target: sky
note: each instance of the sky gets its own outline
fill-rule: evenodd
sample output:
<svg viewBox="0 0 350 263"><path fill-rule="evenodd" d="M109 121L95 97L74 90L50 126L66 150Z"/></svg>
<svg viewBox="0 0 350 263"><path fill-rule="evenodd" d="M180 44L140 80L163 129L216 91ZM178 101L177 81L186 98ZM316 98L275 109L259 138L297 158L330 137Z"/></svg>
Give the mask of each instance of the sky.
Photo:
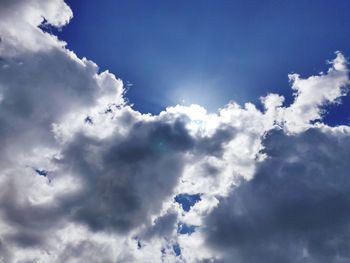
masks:
<svg viewBox="0 0 350 263"><path fill-rule="evenodd" d="M132 86L126 96L138 111L145 112L158 113L169 105L198 103L213 112L232 100L242 103L247 101L258 102L259 97L273 91L291 99L287 74L297 72L304 76L318 73L327 69L325 62L338 50L350 55L350 20L348 14L350 7L349 1L281 1L277 0L257 1L213 1L209 0L177 1L103 0L102 2L90 0L83 1L67 0L74 13L74 19L57 35L68 43L68 47L76 52L80 57L84 56L96 62L103 70L108 69ZM336 115L336 122L349 122L345 117Z"/></svg>
<svg viewBox="0 0 350 263"><path fill-rule="evenodd" d="M350 5L348 1L147 1L126 1L2 0L0 4L0 262L9 263L118 262L239 263L341 263L350 261L350 198L349 158L350 154L349 97L349 17Z"/></svg>

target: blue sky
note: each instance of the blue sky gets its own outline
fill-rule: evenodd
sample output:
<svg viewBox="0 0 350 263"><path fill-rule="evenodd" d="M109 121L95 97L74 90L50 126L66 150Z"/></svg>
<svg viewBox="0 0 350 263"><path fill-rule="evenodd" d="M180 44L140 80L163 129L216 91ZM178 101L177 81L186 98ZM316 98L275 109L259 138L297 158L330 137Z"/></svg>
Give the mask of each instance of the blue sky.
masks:
<svg viewBox="0 0 350 263"><path fill-rule="evenodd" d="M108 69L126 82L132 85L126 96L136 109L145 112L157 113L168 105L198 103L213 111L232 100L242 103L249 101L255 102L269 92L276 92L290 98L291 92L289 88L287 74L294 72L307 76L327 69L326 60L334 57L334 52L340 50L348 57L350 53L350 1L286 1L278 0L256 1L215 1L205 0L183 1L155 1L124 0L85 1L67 0L74 13L74 19L57 35L68 42L68 47L76 52L80 57L84 56L96 62L103 70ZM337 108L330 119L325 120L331 123L340 123L347 122L343 108Z"/></svg>

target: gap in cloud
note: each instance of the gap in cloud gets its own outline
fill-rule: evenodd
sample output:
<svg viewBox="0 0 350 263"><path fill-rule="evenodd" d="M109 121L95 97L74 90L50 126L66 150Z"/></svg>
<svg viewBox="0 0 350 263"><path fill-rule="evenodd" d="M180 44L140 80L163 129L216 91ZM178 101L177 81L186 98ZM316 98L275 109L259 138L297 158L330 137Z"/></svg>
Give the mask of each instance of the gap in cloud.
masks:
<svg viewBox="0 0 350 263"><path fill-rule="evenodd" d="M179 194L175 196L174 200L182 206L183 210L187 212L190 211L191 207L192 207L198 202L201 200L201 194L192 194L194 195L188 194Z"/></svg>
<svg viewBox="0 0 350 263"><path fill-rule="evenodd" d="M198 226L193 225L189 225L185 223L179 223L178 226L177 232L180 234L186 234L190 235L195 232L195 231L197 227Z"/></svg>
<svg viewBox="0 0 350 263"><path fill-rule="evenodd" d="M176 256L180 256L181 254L181 249L179 244L177 243L176 242L173 246L173 250Z"/></svg>
<svg viewBox="0 0 350 263"><path fill-rule="evenodd" d="M328 105L324 106L324 115L323 122L328 125L332 126L343 125L349 125L350 123L350 119L349 115L350 109L350 96L348 93L346 96L342 97L339 101L339 103L333 104Z"/></svg>
<svg viewBox="0 0 350 263"><path fill-rule="evenodd" d="M48 171L40 169L35 169L35 172L40 176L46 177L48 175Z"/></svg>

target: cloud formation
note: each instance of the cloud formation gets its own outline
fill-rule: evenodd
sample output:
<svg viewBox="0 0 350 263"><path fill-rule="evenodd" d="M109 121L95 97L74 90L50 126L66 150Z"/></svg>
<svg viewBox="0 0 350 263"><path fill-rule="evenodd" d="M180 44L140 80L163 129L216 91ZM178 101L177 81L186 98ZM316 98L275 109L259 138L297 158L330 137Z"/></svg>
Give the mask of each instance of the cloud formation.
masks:
<svg viewBox="0 0 350 263"><path fill-rule="evenodd" d="M303 79L297 74L290 75L291 87L295 91L294 100L290 105L284 105L284 98L274 93L261 98L263 112L251 102L241 106L232 101L214 114L197 105L168 107L158 115L142 114L126 104L124 84L109 71L100 72L96 64L85 58L81 59L65 47L65 43L40 29L45 24L58 27L66 25L72 17L72 10L61 0L47 2L18 0L0 2L0 262L230 262L234 259L240 262L294 262L346 262L350 258L348 244L348 166L349 126L330 127L322 122L324 105L340 102L341 97L345 96L349 82L347 59L338 51L327 72ZM187 200L195 195L196 200Z"/></svg>
<svg viewBox="0 0 350 263"><path fill-rule="evenodd" d="M350 140L349 129L331 131L326 129L312 128L300 134L294 135L286 135L280 130L275 130L269 133L264 141L265 153L270 157L259 165L253 179L242 183L234 189L227 198L223 198L205 221L206 228L207 242L222 251L224 255L224 262L257 262L262 258L268 262L343 262L349 259L349 210L349 194L350 181L348 177L349 163L347 159Z"/></svg>

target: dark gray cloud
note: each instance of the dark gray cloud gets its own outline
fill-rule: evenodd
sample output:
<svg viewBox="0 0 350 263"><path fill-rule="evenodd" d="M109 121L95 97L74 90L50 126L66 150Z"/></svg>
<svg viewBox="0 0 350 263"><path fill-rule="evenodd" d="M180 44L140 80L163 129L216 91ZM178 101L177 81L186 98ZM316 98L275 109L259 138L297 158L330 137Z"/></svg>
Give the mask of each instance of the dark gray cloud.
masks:
<svg viewBox="0 0 350 263"><path fill-rule="evenodd" d="M69 169L73 174L81 179L84 185L81 191L71 198L63 197L65 206L74 211L72 215L75 220L85 223L94 230L116 230L120 232L126 232L135 227L147 222L151 214L159 211L164 199L171 196L173 189L177 184L185 162L184 153L192 149L194 145L194 140L188 133L182 121L176 120L172 123L152 122L137 122L125 137L114 136L105 140L98 140L79 135L62 152L64 158L60 160L62 172Z"/></svg>
<svg viewBox="0 0 350 263"><path fill-rule="evenodd" d="M140 234L137 238L141 240L140 245L142 244L142 240L147 240L154 237L161 238L169 238L175 228L175 227L177 220L177 213L173 212L170 212L160 217L155 220L153 225L149 226L148 227L144 232Z"/></svg>
<svg viewBox="0 0 350 263"><path fill-rule="evenodd" d="M225 144L233 139L236 133L235 129L231 126L227 125L222 125L216 129L214 133L210 136L207 136L199 139L196 146L196 153L201 156L202 155L221 157L223 153Z"/></svg>
<svg viewBox="0 0 350 263"><path fill-rule="evenodd" d="M185 152L198 152L208 156L208 150L215 147L214 155L218 152L225 141L232 138L231 129L220 129L211 136L203 139L195 139L185 127L187 122L186 118L179 117L167 122L159 121L139 121L134 124L125 137L118 135L101 140L78 134L65 148L62 152L63 159L58 160L62 174L68 170L83 181L82 190L74 195L62 197L62 203L66 210L72 211L72 217L79 222L86 223L92 230L115 230L119 232L126 232L142 224L147 224L150 215L159 212L164 200L171 197L186 164ZM172 223L168 228L174 227ZM155 231L152 227L151 232Z"/></svg>
<svg viewBox="0 0 350 263"><path fill-rule="evenodd" d="M2 189L0 196L1 200L0 207L4 222L15 229L11 234L6 234L2 236L4 242L8 244L15 244L21 247L35 247L44 245L47 238L51 230L55 227L59 227L62 222L63 216L62 212L57 202L51 202L47 204L34 204L21 196L21 187L16 184L15 178L14 178L7 181L6 185L6 189Z"/></svg>
<svg viewBox="0 0 350 263"><path fill-rule="evenodd" d="M349 175L350 165L349 159L350 153L350 136L330 134L319 129L311 129L303 133L293 136L286 135L281 131L274 131L268 134L264 142L266 154L270 157L259 166L255 176L251 181L245 181L233 190L229 197L221 200L219 205L206 220L207 243L224 254L224 262L230 262L235 261L244 263L271 262L345 262L350 260L350 197L350 179Z"/></svg>

